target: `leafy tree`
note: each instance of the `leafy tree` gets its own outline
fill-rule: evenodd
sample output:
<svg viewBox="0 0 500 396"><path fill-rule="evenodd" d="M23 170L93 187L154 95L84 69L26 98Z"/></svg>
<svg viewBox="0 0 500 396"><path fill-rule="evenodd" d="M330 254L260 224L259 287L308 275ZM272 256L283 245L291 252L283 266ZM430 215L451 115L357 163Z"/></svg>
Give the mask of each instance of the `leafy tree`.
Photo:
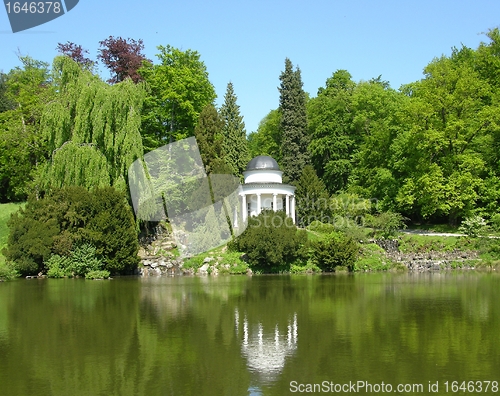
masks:
<svg viewBox="0 0 500 396"><path fill-rule="evenodd" d="M2 72L0 72L0 113L8 110L12 110L15 106L14 102L8 97L7 92L7 80L8 76Z"/></svg>
<svg viewBox="0 0 500 396"><path fill-rule="evenodd" d="M280 121L282 162L285 182L293 182L299 179L303 169L309 162L309 155L307 149L309 142L307 130L306 99L306 95L303 90L300 69L293 70L293 66L290 59L286 58L285 63L285 70L281 73L280 78L281 83L279 88L280 94L280 108L281 117Z"/></svg>
<svg viewBox="0 0 500 396"><path fill-rule="evenodd" d="M479 193L483 188L486 165L483 153L492 143L492 136L498 129L500 113L497 106L493 104L491 86L480 77L470 64L450 58L443 57L432 62L424 69L427 78L406 88L411 99L406 110L406 120L409 130L399 135L394 143L399 147L398 164L404 179L396 197L396 201L402 210L418 209L424 217L446 215L452 225L457 219L472 210L479 199Z"/></svg>
<svg viewBox="0 0 500 396"><path fill-rule="evenodd" d="M158 46L160 53L156 54L161 64L145 64L139 72L148 85L148 92L142 114L142 133L145 150L149 151L177 140L193 136L199 115L205 106L212 104L216 97L215 90L209 79L205 64L200 59L200 54L196 51L189 50L183 51L170 46Z"/></svg>
<svg viewBox="0 0 500 396"><path fill-rule="evenodd" d="M116 38L111 36L100 42L100 47L98 57L110 71L113 76L107 81L113 84L125 81L126 78L130 78L135 84L142 80L142 76L137 72L143 65L144 60L150 62L143 54L144 46L142 40L124 39L120 37Z"/></svg>
<svg viewBox="0 0 500 396"><path fill-rule="evenodd" d="M304 226L311 224L315 220L328 223L331 219L331 213L329 205L329 195L323 182L318 177L312 165L306 165L303 170L302 174L296 184L296 189L295 193L297 202L298 223Z"/></svg>
<svg viewBox="0 0 500 396"><path fill-rule="evenodd" d="M352 100L352 123L351 138L352 144L350 154L351 158L352 170L349 175L349 190L356 192L370 198L377 198L382 208L395 210L394 197L397 192L399 171L396 158L390 156L398 150L393 143L399 133L403 131L406 126L401 115L409 98L401 93L391 89L385 84L374 81L358 83L353 91Z"/></svg>
<svg viewBox="0 0 500 396"><path fill-rule="evenodd" d="M246 136L245 125L238 106L236 102L237 98L234 92L233 83L228 83L223 105L220 110L220 114L224 123L222 131L223 137L222 148L226 164L231 170L233 175L241 175L245 169L247 164L250 160Z"/></svg>
<svg viewBox="0 0 500 396"><path fill-rule="evenodd" d="M249 134L248 139L248 145L250 153L250 157L253 158L260 155L267 155L273 157L280 165L282 162L281 157L281 140L280 123L281 117L279 109L271 110L260 122L257 131Z"/></svg>
<svg viewBox="0 0 500 396"><path fill-rule="evenodd" d="M493 29L488 30L485 34L488 38L490 42L486 43L482 42L476 52L463 46L461 51L454 50L454 56L460 55L464 59L466 55L469 61L473 61L476 69L483 79L487 80L490 85L496 89L500 89L500 30L498 27Z"/></svg>
<svg viewBox="0 0 500 396"><path fill-rule="evenodd" d="M82 186L88 189L98 186L102 187L111 185L109 165L103 153L99 151L95 145L82 143L83 144L76 144L71 141L67 141L60 147L54 150L52 158L42 170L41 177L45 180L39 183L48 189L55 188L60 188L73 185L78 186Z"/></svg>
<svg viewBox="0 0 500 396"><path fill-rule="evenodd" d="M325 183L331 193L337 192L347 186L352 167L351 159L355 145L355 140L352 132L353 112L352 94L356 85L351 79L351 75L346 70L338 70L326 82L326 87L318 89L318 96L308 103L309 130L311 137L309 148L311 158L318 175Z"/></svg>
<svg viewBox="0 0 500 396"><path fill-rule="evenodd" d="M290 264L297 259L302 258L303 252L303 248L307 241L307 236L304 230L297 230L291 219L283 211L273 212L275 211L263 210L259 216L250 218L247 229L233 241L233 248L243 252L247 253L249 263L259 269L266 271L274 272L280 270L287 270Z"/></svg>
<svg viewBox="0 0 500 396"><path fill-rule="evenodd" d="M37 164L43 161L47 152L40 131L40 124L43 113L48 103L52 101L56 93L52 85L52 80L47 63L35 60L27 56L19 56L22 66L10 71L5 81L3 94L4 102L7 106L0 114L0 199L1 202L26 200L28 189L27 185L32 179L32 173Z"/></svg>
<svg viewBox="0 0 500 396"><path fill-rule="evenodd" d="M85 56L90 52L79 45L69 41L65 43L58 43L57 50L62 54L70 57L74 61L82 66L83 68L91 70L94 66L95 62Z"/></svg>
<svg viewBox="0 0 500 396"><path fill-rule="evenodd" d="M42 122L41 131L47 143L47 148L51 155L46 165L40 168L37 179L37 187L41 190L68 185L80 185L86 187L112 185L124 188L127 178L128 167L137 159L142 157L143 153L140 131L140 115L144 94L142 86L135 84L129 79L121 83L109 86L88 71L82 69L68 57L59 57L54 60L55 78L54 83L58 90L57 98L47 105Z"/></svg>

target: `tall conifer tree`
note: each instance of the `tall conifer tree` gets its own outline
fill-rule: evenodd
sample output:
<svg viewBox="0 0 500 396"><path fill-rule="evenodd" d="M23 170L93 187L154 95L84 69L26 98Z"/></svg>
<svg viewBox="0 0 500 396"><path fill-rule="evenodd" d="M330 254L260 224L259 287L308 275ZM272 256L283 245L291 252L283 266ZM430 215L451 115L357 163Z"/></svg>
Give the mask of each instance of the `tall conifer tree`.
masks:
<svg viewBox="0 0 500 396"><path fill-rule="evenodd" d="M295 194L297 201L297 207L298 221L302 226L306 226L317 220L323 222L329 222L331 213L329 202L329 195L325 185L321 179L319 179L312 165L306 165L303 170L300 178L297 180Z"/></svg>
<svg viewBox="0 0 500 396"><path fill-rule="evenodd" d="M212 173L221 172L221 168L224 168L224 162L222 156L222 143L223 139L222 134L223 122L217 110L213 105L209 104L201 111L197 126L195 128L195 135L199 148L202 160L206 170L207 174Z"/></svg>
<svg viewBox="0 0 500 396"><path fill-rule="evenodd" d="M284 173L284 181L292 183L300 178L303 169L309 162L309 155L307 149L309 141L307 133L306 96L302 88L301 73L298 67L294 71L291 60L286 57L285 64L285 70L281 73L280 78L281 83L279 88L280 94L280 105L281 119L280 126L282 137L281 142L282 162L282 166Z"/></svg>
<svg viewBox="0 0 500 396"><path fill-rule="evenodd" d="M237 97L234 93L233 85L230 81L227 86L227 90L224 99L224 103L221 107L220 113L224 124L223 131L223 138L222 147L224 155L224 160L230 169L232 174L237 175L241 175L250 159L248 146L246 136L245 125L243 121L243 116L240 115L239 105L236 104Z"/></svg>

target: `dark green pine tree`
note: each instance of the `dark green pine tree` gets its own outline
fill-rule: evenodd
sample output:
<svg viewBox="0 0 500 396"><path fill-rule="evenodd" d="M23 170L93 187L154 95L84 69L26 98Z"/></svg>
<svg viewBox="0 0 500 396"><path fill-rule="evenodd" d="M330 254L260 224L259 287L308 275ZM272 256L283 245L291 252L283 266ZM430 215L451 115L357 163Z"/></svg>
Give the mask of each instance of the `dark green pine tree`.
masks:
<svg viewBox="0 0 500 396"><path fill-rule="evenodd" d="M243 121L243 116L240 115L239 105L236 104L237 97L234 93L233 85L230 81L227 86L227 90L224 98L224 102L220 110L221 117L224 123L223 134L222 150L224 154L224 161L231 170L231 173L237 176L241 176L250 159L248 146L246 136L245 125Z"/></svg>
<svg viewBox="0 0 500 396"><path fill-rule="evenodd" d="M306 165L303 170L301 176L296 183L295 195L297 200L296 207L297 207L298 223L302 226L306 226L317 220L327 224L330 220L331 212L329 202L329 195L325 185L321 179L319 179L312 165Z"/></svg>
<svg viewBox="0 0 500 396"><path fill-rule="evenodd" d="M306 95L302 88L301 74L298 66L294 72L292 62L286 57L285 64L285 70L281 73L280 78L281 83L279 88L280 94L280 103L279 107L281 114L281 120L280 124L281 136L282 168L284 172L284 181L288 183L293 183L299 179L303 169L310 161L307 149L309 142L307 131L306 100Z"/></svg>
<svg viewBox="0 0 500 396"><path fill-rule="evenodd" d="M224 124L216 108L212 105L208 105L203 108L200 114L197 125L195 128L195 135L199 148L202 160L206 170L207 174L214 173L223 173L226 167L225 166L222 147L223 143L223 138L222 131Z"/></svg>

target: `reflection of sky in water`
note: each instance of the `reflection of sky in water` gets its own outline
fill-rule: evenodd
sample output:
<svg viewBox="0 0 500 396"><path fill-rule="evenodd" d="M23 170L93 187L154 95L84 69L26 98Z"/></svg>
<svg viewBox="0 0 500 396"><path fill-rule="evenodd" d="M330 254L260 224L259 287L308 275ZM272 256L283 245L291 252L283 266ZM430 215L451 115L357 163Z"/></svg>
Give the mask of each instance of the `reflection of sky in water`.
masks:
<svg viewBox="0 0 500 396"><path fill-rule="evenodd" d="M270 384L276 381L284 368L287 356L291 356L295 351L297 347L298 330L296 313L289 321L285 332L280 330L277 322L274 329L264 329L262 322L255 325L249 324L246 315L243 319L242 329L240 329L240 316L237 308L235 311L235 329L238 336L242 331L241 350L247 361L247 365L251 373L257 374L259 385ZM252 385L249 389L249 395L260 395L262 394L259 388Z"/></svg>

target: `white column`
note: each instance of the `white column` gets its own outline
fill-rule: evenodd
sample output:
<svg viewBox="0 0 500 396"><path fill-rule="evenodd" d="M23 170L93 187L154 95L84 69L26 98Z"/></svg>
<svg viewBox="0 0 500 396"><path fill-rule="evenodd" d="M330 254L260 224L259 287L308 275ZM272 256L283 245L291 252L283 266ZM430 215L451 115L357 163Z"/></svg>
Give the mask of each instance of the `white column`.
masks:
<svg viewBox="0 0 500 396"><path fill-rule="evenodd" d="M273 193L273 209L275 213L277 210L277 193Z"/></svg>
<svg viewBox="0 0 500 396"><path fill-rule="evenodd" d="M234 207L233 220L233 228L238 228L238 217L237 206Z"/></svg>
<svg viewBox="0 0 500 396"><path fill-rule="evenodd" d="M295 197L296 196L292 195L291 208L291 215L293 223L295 224Z"/></svg>
<svg viewBox="0 0 500 396"><path fill-rule="evenodd" d="M246 195L247 194L243 193L242 198L242 217L244 223L247 219L247 210Z"/></svg>
<svg viewBox="0 0 500 396"><path fill-rule="evenodd" d="M261 212L261 194L259 193L255 194L257 195L257 214L258 216Z"/></svg>
<svg viewBox="0 0 500 396"><path fill-rule="evenodd" d="M289 194L286 194L286 210L285 212L288 217L290 214L290 207Z"/></svg>

